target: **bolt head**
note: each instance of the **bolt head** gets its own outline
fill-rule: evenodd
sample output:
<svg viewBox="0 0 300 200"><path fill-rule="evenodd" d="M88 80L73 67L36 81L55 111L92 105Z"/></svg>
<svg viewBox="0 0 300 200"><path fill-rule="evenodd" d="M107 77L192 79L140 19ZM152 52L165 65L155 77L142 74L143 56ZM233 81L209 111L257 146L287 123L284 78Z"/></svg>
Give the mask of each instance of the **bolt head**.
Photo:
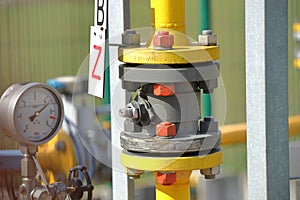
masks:
<svg viewBox="0 0 300 200"><path fill-rule="evenodd" d="M209 132L218 132L218 122L211 116L207 116L205 117L204 118L204 119L200 121L200 133L204 133L205 134Z"/></svg>
<svg viewBox="0 0 300 200"><path fill-rule="evenodd" d="M155 84L153 87L153 91L154 95L159 96L170 96L174 95L175 91L175 86L173 85L169 85Z"/></svg>
<svg viewBox="0 0 300 200"><path fill-rule="evenodd" d="M157 183L161 184L162 185L171 185L175 183L176 181L176 173L160 173L158 172L156 176L156 179Z"/></svg>
<svg viewBox="0 0 300 200"><path fill-rule="evenodd" d="M216 166L214 167L205 169L201 169L200 172L201 174L205 176L206 179L213 179L216 177L214 176L220 173L220 166Z"/></svg>
<svg viewBox="0 0 300 200"><path fill-rule="evenodd" d="M176 125L174 123L168 122L161 122L161 123L156 125L156 135L160 137L172 137L176 136Z"/></svg>
<svg viewBox="0 0 300 200"><path fill-rule="evenodd" d="M46 189L44 188L36 188L32 193L32 199L35 200L39 200L43 199L44 200L50 200L52 199L52 195L47 193Z"/></svg>
<svg viewBox="0 0 300 200"><path fill-rule="evenodd" d="M130 30L126 30L122 35L122 44L126 46L131 47L139 46L140 44L140 34L138 34L135 30L129 29Z"/></svg>
<svg viewBox="0 0 300 200"><path fill-rule="evenodd" d="M128 118L132 118L133 116L133 112L131 108L123 108L119 110L119 114L121 117Z"/></svg>
<svg viewBox="0 0 300 200"><path fill-rule="evenodd" d="M170 32L167 31L162 31L158 32L155 36L154 34L153 40L153 44L155 49L163 49L167 50L168 49L172 49L172 47L174 44L174 36L168 33Z"/></svg>
<svg viewBox="0 0 300 200"><path fill-rule="evenodd" d="M210 30L205 30L201 33L203 34L198 35L198 42L200 46L213 46L217 45L217 35L212 33Z"/></svg>
<svg viewBox="0 0 300 200"><path fill-rule="evenodd" d="M140 177L144 172L143 170L139 170L130 168L127 168L127 175L132 179L139 179Z"/></svg>
<svg viewBox="0 0 300 200"><path fill-rule="evenodd" d="M140 132L142 131L142 127L138 125L133 121L129 119L126 119L124 122L124 130L127 132Z"/></svg>
<svg viewBox="0 0 300 200"><path fill-rule="evenodd" d="M202 33L202 35L211 35L212 33L212 31L210 30L203 30Z"/></svg>

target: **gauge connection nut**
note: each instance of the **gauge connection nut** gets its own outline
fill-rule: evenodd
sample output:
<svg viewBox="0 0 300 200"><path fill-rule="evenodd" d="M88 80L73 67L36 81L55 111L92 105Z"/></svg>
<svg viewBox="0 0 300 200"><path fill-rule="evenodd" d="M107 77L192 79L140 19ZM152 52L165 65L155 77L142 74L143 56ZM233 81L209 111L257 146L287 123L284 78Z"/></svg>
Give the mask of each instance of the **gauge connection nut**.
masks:
<svg viewBox="0 0 300 200"><path fill-rule="evenodd" d="M168 33L170 32L166 31L159 31L155 36L154 34L153 41L154 49L159 50L165 50L172 49L172 47L174 44L174 36Z"/></svg>
<svg viewBox="0 0 300 200"><path fill-rule="evenodd" d="M160 137L172 137L176 136L176 125L174 123L168 122L161 122L161 123L156 125L156 135Z"/></svg>
<svg viewBox="0 0 300 200"><path fill-rule="evenodd" d="M158 172L156 176L156 179L157 183L161 184L162 185L171 185L175 183L176 181L176 172Z"/></svg>

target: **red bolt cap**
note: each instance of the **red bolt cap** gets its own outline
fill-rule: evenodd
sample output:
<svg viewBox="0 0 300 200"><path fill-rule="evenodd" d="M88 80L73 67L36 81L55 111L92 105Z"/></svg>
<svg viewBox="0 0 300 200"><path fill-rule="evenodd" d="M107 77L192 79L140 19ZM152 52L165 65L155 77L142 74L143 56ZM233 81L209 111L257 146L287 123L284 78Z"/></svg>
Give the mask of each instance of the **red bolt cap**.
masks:
<svg viewBox="0 0 300 200"><path fill-rule="evenodd" d="M168 122L161 122L161 123L156 125L156 135L160 137L172 137L176 136L176 125L174 123Z"/></svg>
<svg viewBox="0 0 300 200"><path fill-rule="evenodd" d="M169 85L155 84L153 87L153 91L154 95L159 96L170 96L174 95L175 91L175 87L174 84Z"/></svg>
<svg viewBox="0 0 300 200"><path fill-rule="evenodd" d="M158 48L165 49L171 49L174 44L174 36L167 31L162 31L158 32L155 36L154 34L153 41L153 45Z"/></svg>
<svg viewBox="0 0 300 200"><path fill-rule="evenodd" d="M157 183L161 184L162 185L171 185L176 182L176 173L157 173L156 179Z"/></svg>

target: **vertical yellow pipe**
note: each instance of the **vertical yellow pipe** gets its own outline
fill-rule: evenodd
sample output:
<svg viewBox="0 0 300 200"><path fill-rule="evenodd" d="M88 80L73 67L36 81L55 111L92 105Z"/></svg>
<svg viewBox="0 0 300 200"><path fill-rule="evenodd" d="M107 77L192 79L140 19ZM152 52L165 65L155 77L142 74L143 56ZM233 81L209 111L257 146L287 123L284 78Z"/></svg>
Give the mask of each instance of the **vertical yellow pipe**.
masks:
<svg viewBox="0 0 300 200"><path fill-rule="evenodd" d="M177 171L176 174L176 181L174 184L170 185L162 185L157 182L156 183L156 200L190 200L190 176L192 171Z"/></svg>
<svg viewBox="0 0 300 200"><path fill-rule="evenodd" d="M165 29L170 29L181 32L181 33L185 33L185 0L151 0L152 18L152 27L160 28Z"/></svg>
<svg viewBox="0 0 300 200"><path fill-rule="evenodd" d="M190 45L190 43L188 39L185 34L185 0L151 0L152 23L152 27L153 27L157 30L164 29L162 30L167 30L172 34L174 35L175 40L174 45Z"/></svg>
<svg viewBox="0 0 300 200"><path fill-rule="evenodd" d="M185 0L151 0L152 21L152 25L156 30L162 29L167 30L174 35L175 41L175 45L190 45L189 41L185 34ZM176 171L176 182L171 185L163 185L157 182L156 183L156 200L190 200L190 177L191 171ZM155 177L158 173L154 172Z"/></svg>

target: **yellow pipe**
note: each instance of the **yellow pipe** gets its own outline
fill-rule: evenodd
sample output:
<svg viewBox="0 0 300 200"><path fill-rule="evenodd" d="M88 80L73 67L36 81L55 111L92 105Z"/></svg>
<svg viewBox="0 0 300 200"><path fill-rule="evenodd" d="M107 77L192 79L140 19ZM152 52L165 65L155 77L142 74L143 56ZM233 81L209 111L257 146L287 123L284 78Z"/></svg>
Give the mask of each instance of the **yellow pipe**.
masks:
<svg viewBox="0 0 300 200"><path fill-rule="evenodd" d="M176 171L176 181L174 184L170 185L163 185L159 183L156 180L156 200L189 200L190 198L190 176L192 171ZM154 172L155 177L157 173L158 172Z"/></svg>
<svg viewBox="0 0 300 200"><path fill-rule="evenodd" d="M151 0L152 20L152 27L154 27L160 29L169 29L181 32L181 33L185 33L185 0Z"/></svg>
<svg viewBox="0 0 300 200"><path fill-rule="evenodd" d="M227 125L222 128L222 145L226 145L240 143L246 143L246 132L247 126L246 128L246 123L238 123L240 124ZM293 116L289 117L289 135L299 135L300 133L300 115L296 115L298 116Z"/></svg>
<svg viewBox="0 0 300 200"><path fill-rule="evenodd" d="M76 165L77 161L73 142L70 136L61 130L60 130L56 136L51 140L47 143L40 146L37 155L37 159L38 159L45 174L48 175L48 180L50 183L60 181L66 182L69 173L69 169Z"/></svg>
<svg viewBox="0 0 300 200"><path fill-rule="evenodd" d="M161 30L165 30L169 31L170 34L174 35L174 45L177 46L182 46L187 45L187 46L191 45L189 40L185 34L185 0L151 0L150 5L151 5L152 19L152 27L154 27L157 31ZM149 47L153 44L148 44Z"/></svg>
<svg viewBox="0 0 300 200"><path fill-rule="evenodd" d="M295 58L294 60L294 64L295 68L300 69L300 59L299 58Z"/></svg>

